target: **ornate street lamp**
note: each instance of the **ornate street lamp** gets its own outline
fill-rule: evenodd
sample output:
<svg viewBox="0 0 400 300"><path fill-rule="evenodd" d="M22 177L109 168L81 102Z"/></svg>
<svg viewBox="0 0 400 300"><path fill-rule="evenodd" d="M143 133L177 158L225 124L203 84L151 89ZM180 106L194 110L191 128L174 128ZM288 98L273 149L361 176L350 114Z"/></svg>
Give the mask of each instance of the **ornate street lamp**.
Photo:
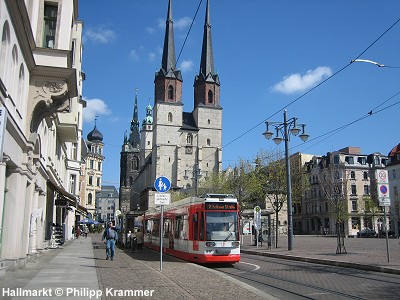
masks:
<svg viewBox="0 0 400 300"><path fill-rule="evenodd" d="M310 137L305 131L305 124L296 124L298 118L294 117L287 119L287 111L285 108L284 113L284 123L276 122L266 122L266 130L263 134L268 141L273 136L273 132L269 131L269 126L272 125L274 126L276 131L276 135L272 140L278 145L283 141L285 141L285 156L286 170L287 192L287 204L288 226L288 250L292 250L293 235L292 216L292 199L291 176L290 172L289 151L289 143L291 134L295 136L299 134L301 129L298 126L302 127L302 133L298 136L304 143ZM282 137L278 135L280 131Z"/></svg>

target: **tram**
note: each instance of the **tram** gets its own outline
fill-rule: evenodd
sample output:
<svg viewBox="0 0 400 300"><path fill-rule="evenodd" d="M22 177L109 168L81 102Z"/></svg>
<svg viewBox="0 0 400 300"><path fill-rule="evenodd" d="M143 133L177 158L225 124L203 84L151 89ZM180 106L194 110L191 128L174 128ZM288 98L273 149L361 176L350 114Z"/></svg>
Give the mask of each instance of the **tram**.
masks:
<svg viewBox="0 0 400 300"><path fill-rule="evenodd" d="M240 261L239 212L239 207L237 199L233 195L225 194L209 194L199 197L192 197L174 202L164 208L163 223L161 226L161 212L150 213L146 213L145 218L145 228L144 245L155 250L160 251L160 236L162 233L163 243L163 253L171 255L189 261L203 264L214 263L234 263Z"/></svg>

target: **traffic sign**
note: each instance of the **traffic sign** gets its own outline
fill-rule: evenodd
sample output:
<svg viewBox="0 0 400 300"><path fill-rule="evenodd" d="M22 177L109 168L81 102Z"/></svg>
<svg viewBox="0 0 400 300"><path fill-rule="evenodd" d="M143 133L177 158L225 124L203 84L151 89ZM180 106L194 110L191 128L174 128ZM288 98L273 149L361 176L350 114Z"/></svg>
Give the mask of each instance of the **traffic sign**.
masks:
<svg viewBox="0 0 400 300"><path fill-rule="evenodd" d="M165 193L169 190L171 186L171 182L170 181L167 177L163 176L159 176L154 182L154 186L156 190L160 193Z"/></svg>
<svg viewBox="0 0 400 300"><path fill-rule="evenodd" d="M378 184L378 195L379 205L382 206L390 206L390 201L388 184Z"/></svg>
<svg viewBox="0 0 400 300"><path fill-rule="evenodd" d="M155 205L168 205L170 204L171 194L169 193L155 193Z"/></svg>
<svg viewBox="0 0 400 300"><path fill-rule="evenodd" d="M379 184L384 183L388 183L388 171L386 170L377 170L376 173L377 183Z"/></svg>

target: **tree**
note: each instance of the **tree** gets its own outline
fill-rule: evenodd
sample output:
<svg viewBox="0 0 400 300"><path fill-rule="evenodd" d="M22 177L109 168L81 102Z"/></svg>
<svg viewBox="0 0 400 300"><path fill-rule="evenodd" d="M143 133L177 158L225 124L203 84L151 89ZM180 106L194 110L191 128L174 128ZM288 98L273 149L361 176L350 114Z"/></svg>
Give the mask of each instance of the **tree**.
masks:
<svg viewBox="0 0 400 300"><path fill-rule="evenodd" d="M342 162L338 161L330 162L330 157L323 157L318 166L320 171L317 174L319 184L326 198L329 202L331 208L330 212L331 216L336 222L337 245L336 254L342 254L347 253L344 243L344 223L348 218L347 202L348 184L348 177Z"/></svg>

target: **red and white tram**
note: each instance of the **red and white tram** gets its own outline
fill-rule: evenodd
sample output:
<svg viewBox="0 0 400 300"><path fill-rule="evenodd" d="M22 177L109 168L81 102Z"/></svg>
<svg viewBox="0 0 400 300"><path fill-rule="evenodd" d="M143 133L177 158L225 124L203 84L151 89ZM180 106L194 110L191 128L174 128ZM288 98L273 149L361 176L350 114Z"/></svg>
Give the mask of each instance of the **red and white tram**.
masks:
<svg viewBox="0 0 400 300"><path fill-rule="evenodd" d="M221 194L208 194L200 197L192 197L174 202L164 208L163 225L163 253L169 254L180 258L186 260L199 263L234 263L240 261L239 218L239 206L237 200L233 195ZM160 251L160 232L161 212L146 213L145 218L145 230L144 245L155 250Z"/></svg>

